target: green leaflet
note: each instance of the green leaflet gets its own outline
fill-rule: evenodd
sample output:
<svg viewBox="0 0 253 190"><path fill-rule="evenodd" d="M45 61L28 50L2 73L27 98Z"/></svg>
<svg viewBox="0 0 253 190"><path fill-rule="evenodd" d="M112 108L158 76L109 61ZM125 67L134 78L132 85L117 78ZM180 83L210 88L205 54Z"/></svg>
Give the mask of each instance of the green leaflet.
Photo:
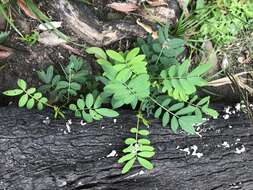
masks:
<svg viewBox="0 0 253 190"><path fill-rule="evenodd" d="M125 165L122 170L122 174L124 174L128 172L132 167L135 161L135 158L134 158L130 160L125 164Z"/></svg>
<svg viewBox="0 0 253 190"><path fill-rule="evenodd" d="M129 53L128 51L126 58L126 61L130 61L131 60L139 54L140 50L140 48L136 48L132 49Z"/></svg>
<svg viewBox="0 0 253 190"><path fill-rule="evenodd" d="M48 84L52 81L53 76L54 72L54 68L51 64L47 69L46 73L45 71L37 71L37 74L40 80L45 83Z"/></svg>
<svg viewBox="0 0 253 190"><path fill-rule="evenodd" d="M199 76L205 73L209 70L211 69L212 65L213 64L201 64L195 68L188 76L191 77L195 76Z"/></svg>
<svg viewBox="0 0 253 190"><path fill-rule="evenodd" d="M130 160L135 157L135 154L130 153L128 154L127 154L122 157L118 160L118 163L122 163L126 161Z"/></svg>
<svg viewBox="0 0 253 190"><path fill-rule="evenodd" d="M0 44L4 42L7 38L9 36L9 32L0 32Z"/></svg>
<svg viewBox="0 0 253 190"><path fill-rule="evenodd" d="M17 83L17 84L22 90L26 90L27 86L27 84L23 79L19 79Z"/></svg>
<svg viewBox="0 0 253 190"><path fill-rule="evenodd" d="M125 144L132 144L136 143L136 139L132 138L128 138L125 140Z"/></svg>
<svg viewBox="0 0 253 190"><path fill-rule="evenodd" d="M118 112L115 111L111 109L105 108L98 108L100 109L95 109L96 112L103 116L108 117L115 117L119 116Z"/></svg>
<svg viewBox="0 0 253 190"><path fill-rule="evenodd" d="M149 131L147 130L140 130L136 132L143 136L145 136L149 135Z"/></svg>
<svg viewBox="0 0 253 190"><path fill-rule="evenodd" d="M182 116L184 117L180 117L179 120L178 118L179 124L184 131L190 134L195 134L196 132L194 126L193 128L194 124L196 124L200 122L197 117L193 116Z"/></svg>
<svg viewBox="0 0 253 190"><path fill-rule="evenodd" d="M176 133L179 126L178 121L176 117L177 116L173 116L171 122L171 128L174 133Z"/></svg>
<svg viewBox="0 0 253 190"><path fill-rule="evenodd" d="M4 95L9 96L15 96L19 95L23 93L23 90L21 89L13 89L15 90L10 90L3 92Z"/></svg>
<svg viewBox="0 0 253 190"><path fill-rule="evenodd" d="M35 100L33 99L29 99L27 103L27 109L32 109L35 103Z"/></svg>
<svg viewBox="0 0 253 190"><path fill-rule="evenodd" d="M26 104L28 100L28 96L29 95L25 94L19 99L18 106L20 107L24 107Z"/></svg>
<svg viewBox="0 0 253 190"><path fill-rule="evenodd" d="M118 62L122 62L121 63L125 62L125 60L123 56L117 52L113 50L107 50L106 53L110 58Z"/></svg>
<svg viewBox="0 0 253 190"><path fill-rule="evenodd" d="M141 165L147 169L150 169L148 170L153 169L153 164L149 161L143 158L139 157L138 158L137 157L138 161L140 164Z"/></svg>
<svg viewBox="0 0 253 190"><path fill-rule="evenodd" d="M201 87L207 85L207 81L206 81L199 75L202 75L208 71L211 67L210 64L204 64L200 65L193 70L193 71L189 73L190 60L186 60L180 65L173 65L167 69L160 72L160 75L162 79L162 91L165 92L167 91L169 96L170 96L177 100L182 101L187 101L191 95L195 93L197 89L197 87Z"/></svg>
<svg viewBox="0 0 253 190"><path fill-rule="evenodd" d="M121 82L124 83L128 81L132 75L132 71L129 69L127 68L122 70L117 74L116 79L116 80Z"/></svg>
<svg viewBox="0 0 253 190"><path fill-rule="evenodd" d="M96 58L101 58L106 60L107 58L107 56L103 49L96 47L89 47L91 48L87 48L85 51L89 54L94 54Z"/></svg>
<svg viewBox="0 0 253 190"><path fill-rule="evenodd" d="M73 104L70 105L70 109L75 111L77 108L78 105L78 109L83 110L85 107L85 101L82 99L78 99L77 102L77 106Z"/></svg>
<svg viewBox="0 0 253 190"><path fill-rule="evenodd" d="M167 126L167 124L168 124L170 120L170 116L168 112L165 112L162 118L162 124L163 126Z"/></svg>
<svg viewBox="0 0 253 190"><path fill-rule="evenodd" d="M76 103L77 104L71 104L69 105L69 109L74 112L77 117L81 117L87 122L91 122L94 120L100 120L104 118L102 117L116 117L119 115L118 112L115 111L111 109L101 107L103 101L100 94L95 97L93 94L89 93L90 94L87 94L85 98L79 98Z"/></svg>
<svg viewBox="0 0 253 190"><path fill-rule="evenodd" d="M155 154L155 152L149 151L143 151L139 153L138 152L138 156L146 158L150 158L154 156Z"/></svg>
<svg viewBox="0 0 253 190"><path fill-rule="evenodd" d="M138 143L144 145L148 145L152 143L147 139L140 139L139 138Z"/></svg>
<svg viewBox="0 0 253 190"><path fill-rule="evenodd" d="M89 93L86 97L85 101L87 108L91 108L94 102L94 100L93 95Z"/></svg>

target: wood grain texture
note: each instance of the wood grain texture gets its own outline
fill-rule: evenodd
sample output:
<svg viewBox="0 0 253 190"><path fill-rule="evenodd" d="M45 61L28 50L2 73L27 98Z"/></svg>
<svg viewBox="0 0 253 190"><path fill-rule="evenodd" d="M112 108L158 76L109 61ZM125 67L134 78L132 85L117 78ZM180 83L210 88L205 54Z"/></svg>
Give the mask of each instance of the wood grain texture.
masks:
<svg viewBox="0 0 253 190"><path fill-rule="evenodd" d="M44 123L46 116L53 118L49 112L42 112L30 111L8 107L2 107L0 113L0 189L17 190L74 190L89 189L100 190L109 189L164 190L217 190L230 189L253 190L253 129L249 124L248 120L241 116L232 117L228 120L220 119L210 121L203 126L202 138L195 136L186 136L182 134L171 134L169 129L161 127L160 122L152 119L151 132L150 138L157 152L152 161L156 167L152 170L148 171L137 165L127 175L121 175L121 166L115 162L122 155L121 151L124 146L123 139L129 136L129 128L134 126L136 121L135 115L129 111L123 111L115 124L113 119L108 119L83 126L79 125L81 120L73 119L70 133L66 133L65 121L51 119L48 125ZM203 157L199 158L193 155L191 148L194 144L198 147L197 153L203 153ZM119 156L107 158L112 150L116 150ZM237 147L240 151L244 145L246 151L240 154L235 153ZM190 156L181 149L190 148ZM229 149L222 146L225 141L229 144Z"/></svg>

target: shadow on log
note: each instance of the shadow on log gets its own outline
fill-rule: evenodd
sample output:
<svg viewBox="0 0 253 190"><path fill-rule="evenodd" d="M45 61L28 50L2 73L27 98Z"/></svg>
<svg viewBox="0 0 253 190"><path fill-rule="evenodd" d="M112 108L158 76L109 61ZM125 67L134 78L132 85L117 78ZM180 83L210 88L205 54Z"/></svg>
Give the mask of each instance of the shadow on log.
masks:
<svg viewBox="0 0 253 190"><path fill-rule="evenodd" d="M112 118L99 122L80 126L80 120L72 120L71 132L67 133L65 122L61 120L44 120L52 115L46 112L29 111L8 107L0 108L0 189L11 190L77 190L86 189L103 190L107 189L162 190L215 190L234 189L253 190L253 129L243 116L232 117L228 120L220 119L209 121L202 129L202 138L195 136L186 136L182 134L171 134L169 128L162 128L158 120L152 120L150 139L156 149L156 155L152 161L156 167L150 171L144 170L139 166L135 166L127 175L121 175L121 166L116 161L121 154L123 147L123 139L129 136L129 128L134 126L136 121L133 112L124 111L115 123ZM198 158L191 148L195 144L198 148L197 153L203 153L202 157ZM116 157L106 157L114 150L120 155ZM190 150L189 154L182 150Z"/></svg>

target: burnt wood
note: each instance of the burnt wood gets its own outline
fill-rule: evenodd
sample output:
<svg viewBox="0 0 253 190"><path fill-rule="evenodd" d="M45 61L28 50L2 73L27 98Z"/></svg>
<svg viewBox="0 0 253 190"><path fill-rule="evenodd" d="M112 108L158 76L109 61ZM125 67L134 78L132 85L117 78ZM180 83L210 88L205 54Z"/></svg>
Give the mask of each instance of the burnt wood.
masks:
<svg viewBox="0 0 253 190"><path fill-rule="evenodd" d="M79 190L83 189L100 190L110 189L159 190L219 190L230 189L253 190L253 129L248 121L242 114L231 116L227 121L222 118L208 121L205 125L201 126L201 136L187 136L183 134L172 134L168 128L161 127L161 122L150 118L152 123L150 127L151 133L150 138L156 150L156 154L152 161L156 167L149 172L137 165L127 175L121 175L121 166L115 162L122 155L121 151L124 147L123 139L129 136L129 129L135 125L136 121L134 113L130 111L123 111L116 122L112 119L107 119L82 126L79 119L72 119L71 131L67 133L66 121L53 119L52 114L46 111L42 112L32 111L10 107L1 107L0 112L0 190ZM193 155L193 151L190 147L194 145L198 147L197 153L203 153L203 156L199 158ZM119 155L115 157L107 157L114 149ZM186 148L190 148L190 154L181 150ZM235 152L244 148L246 150L240 154ZM230 147L225 148L226 141ZM50 117L50 121L45 118Z"/></svg>

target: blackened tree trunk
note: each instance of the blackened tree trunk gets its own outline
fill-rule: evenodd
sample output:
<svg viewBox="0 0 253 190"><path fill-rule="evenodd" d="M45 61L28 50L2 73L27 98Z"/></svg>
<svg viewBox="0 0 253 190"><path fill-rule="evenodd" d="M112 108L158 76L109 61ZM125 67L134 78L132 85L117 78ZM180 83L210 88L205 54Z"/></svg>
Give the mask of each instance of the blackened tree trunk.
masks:
<svg viewBox="0 0 253 190"><path fill-rule="evenodd" d="M65 120L52 120L52 114L45 112L28 111L9 107L0 109L0 189L17 190L55 190L106 189L163 190L219 190L230 189L253 190L253 129L247 119L243 116L234 116L227 120L221 119L209 121L202 128L202 138L197 136L186 136L182 134L171 134L169 128L163 128L158 121L152 119L151 132L150 138L156 150L156 155L152 161L156 167L149 172L137 165L127 175L121 175L121 166L115 162L122 155L121 151L124 146L123 139L129 136L129 128L135 126L136 120L133 112L124 111L117 120L109 119L83 126L80 125L80 120L72 120L71 131L67 131ZM117 152L118 156L112 157L107 157L113 150ZM194 153L192 148L197 146L198 150ZM51 118L51 122L45 118ZM184 152L189 149L190 153Z"/></svg>

